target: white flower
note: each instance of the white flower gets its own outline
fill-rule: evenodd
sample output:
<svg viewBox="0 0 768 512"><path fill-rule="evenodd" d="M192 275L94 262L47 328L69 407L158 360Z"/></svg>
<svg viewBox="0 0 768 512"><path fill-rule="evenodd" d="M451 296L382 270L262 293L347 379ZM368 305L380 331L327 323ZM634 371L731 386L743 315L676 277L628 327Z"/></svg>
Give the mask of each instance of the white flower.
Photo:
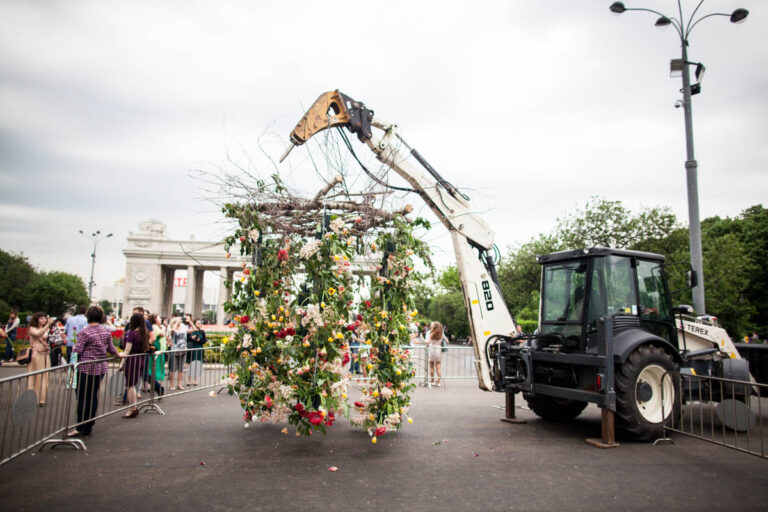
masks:
<svg viewBox="0 0 768 512"><path fill-rule="evenodd" d="M393 396L393 390L387 387L383 387L380 392L380 396L384 399L387 400Z"/></svg>
<svg viewBox="0 0 768 512"><path fill-rule="evenodd" d="M341 232L345 227L345 224L343 220L339 217L337 217L337 218L331 221L330 226L331 230L337 233Z"/></svg>
<svg viewBox="0 0 768 512"><path fill-rule="evenodd" d="M304 259L308 259L315 255L318 252L322 245L322 241L315 239L311 239L301 248L300 253L300 257Z"/></svg>
<svg viewBox="0 0 768 512"><path fill-rule="evenodd" d="M252 346L252 338L250 334L246 334L243 336L242 347L244 348L248 348Z"/></svg>

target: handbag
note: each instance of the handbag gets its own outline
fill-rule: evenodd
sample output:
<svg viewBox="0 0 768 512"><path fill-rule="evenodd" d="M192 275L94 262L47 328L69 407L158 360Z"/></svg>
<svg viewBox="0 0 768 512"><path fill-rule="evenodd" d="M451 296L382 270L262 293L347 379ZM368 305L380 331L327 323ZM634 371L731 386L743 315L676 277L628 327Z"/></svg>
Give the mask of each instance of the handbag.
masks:
<svg viewBox="0 0 768 512"><path fill-rule="evenodd" d="M64 345L64 339L58 327L54 326L50 329L47 340L49 345L51 349L55 349Z"/></svg>
<svg viewBox="0 0 768 512"><path fill-rule="evenodd" d="M31 348L27 347L20 350L16 358L16 362L20 365L24 365L28 364L31 360L32 356L32 352Z"/></svg>
<svg viewBox="0 0 768 512"><path fill-rule="evenodd" d="M447 345L447 340L444 336L441 341L441 352L448 352Z"/></svg>

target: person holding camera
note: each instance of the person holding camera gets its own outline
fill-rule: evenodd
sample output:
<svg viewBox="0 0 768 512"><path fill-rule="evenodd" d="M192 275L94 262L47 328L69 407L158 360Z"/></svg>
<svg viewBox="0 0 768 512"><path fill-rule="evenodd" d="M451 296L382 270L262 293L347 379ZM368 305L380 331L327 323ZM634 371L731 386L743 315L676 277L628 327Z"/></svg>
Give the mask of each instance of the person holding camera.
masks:
<svg viewBox="0 0 768 512"><path fill-rule="evenodd" d="M175 374L178 385L178 389L184 390L183 381L183 373L186 357L188 327L181 317L176 317L171 320L170 329L171 352L169 355L169 383L171 391L175 391L174 378Z"/></svg>
<svg viewBox="0 0 768 512"><path fill-rule="evenodd" d="M14 358L14 349L13 345L17 338L17 329L20 322L18 316L18 312L14 309L12 309L9 314L9 319L4 329L0 327L0 340L4 339L6 344L4 357L5 361L12 361Z"/></svg>
<svg viewBox="0 0 768 512"><path fill-rule="evenodd" d="M34 372L47 369L50 367L48 334L55 319L50 317L42 312L38 312L32 315L29 324L29 337L32 354L31 360L28 367L29 372ZM45 406L47 396L48 380L48 372L43 372L30 377L31 383L30 388L36 392L38 399L38 406L41 407Z"/></svg>

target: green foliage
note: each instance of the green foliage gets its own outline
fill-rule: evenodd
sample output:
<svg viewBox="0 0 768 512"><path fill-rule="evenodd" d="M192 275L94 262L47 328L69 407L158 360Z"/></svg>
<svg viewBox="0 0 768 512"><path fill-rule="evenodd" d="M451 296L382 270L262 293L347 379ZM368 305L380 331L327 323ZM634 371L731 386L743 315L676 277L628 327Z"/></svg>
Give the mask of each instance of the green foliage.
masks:
<svg viewBox="0 0 768 512"><path fill-rule="evenodd" d="M461 292L461 283L459 274L456 266L449 266L442 270L438 277L438 283L443 290L447 292Z"/></svg>
<svg viewBox="0 0 768 512"><path fill-rule="evenodd" d="M25 307L28 294L27 287L36 278L36 271L28 262L27 258L22 255L16 255L0 250L0 299L4 300L10 308L20 309Z"/></svg>
<svg viewBox="0 0 768 512"><path fill-rule="evenodd" d="M510 249L508 254L502 260L499 266L498 273L502 291L507 306L515 319L519 316L521 311L526 309L538 312L539 291L541 275L541 266L534 261L536 256L561 250L565 248L561 242L552 235L540 235L515 249Z"/></svg>
<svg viewBox="0 0 768 512"><path fill-rule="evenodd" d="M619 202L593 197L584 207L560 219L552 234L543 234L509 251L499 266L499 276L505 300L513 316L526 332L530 332L533 320L538 314L540 267L535 261L535 256L557 251L595 246L625 248L662 254L666 257L666 270L671 289L682 289L672 296L673 304L692 303L690 290L684 289L685 273L690 267L689 234L687 227L681 227L674 215L665 207L645 208L635 215ZM739 337L756 328L763 337L768 331L768 265L768 210L757 204L747 209L735 219L714 217L702 221L704 276L708 312L717 316L732 336Z"/></svg>
<svg viewBox="0 0 768 512"><path fill-rule="evenodd" d="M584 210L576 210L576 212L558 220L555 238L568 249L575 249L585 247L597 247L628 248L642 241L663 239L678 226L676 218L668 207L644 208L636 215L627 210L620 201L611 201L593 196L587 203Z"/></svg>
<svg viewBox="0 0 768 512"><path fill-rule="evenodd" d="M110 301L106 299L99 301L99 305L102 309L106 315L111 315L113 311L113 309L112 305Z"/></svg>
<svg viewBox="0 0 768 512"><path fill-rule="evenodd" d="M469 326L467 313L462 293L458 291L454 291L435 296L431 302L429 312L429 318L437 321L447 327L449 334L459 337L465 337L469 336Z"/></svg>
<svg viewBox="0 0 768 512"><path fill-rule="evenodd" d="M27 287L28 296L26 306L36 311L43 311L53 315L61 316L68 310L82 304L88 304L88 294L81 278L72 274L61 272L43 272Z"/></svg>

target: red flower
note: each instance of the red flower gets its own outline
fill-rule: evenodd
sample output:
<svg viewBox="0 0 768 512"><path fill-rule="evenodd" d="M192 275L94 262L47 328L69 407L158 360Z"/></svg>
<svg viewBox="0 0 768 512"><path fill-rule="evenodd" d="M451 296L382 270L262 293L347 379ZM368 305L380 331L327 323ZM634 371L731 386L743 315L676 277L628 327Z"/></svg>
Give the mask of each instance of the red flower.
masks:
<svg viewBox="0 0 768 512"><path fill-rule="evenodd" d="M380 427L375 430L375 436L379 437L383 436L386 432L386 427L382 427L384 426Z"/></svg>
<svg viewBox="0 0 768 512"><path fill-rule="evenodd" d="M328 426L332 426L332 425L335 420L335 416L333 412L330 412L325 419L325 425Z"/></svg>
<svg viewBox="0 0 768 512"><path fill-rule="evenodd" d="M291 335L291 336L295 335L296 332L294 328L287 328L286 331L286 335Z"/></svg>
<svg viewBox="0 0 768 512"><path fill-rule="evenodd" d="M309 413L309 420L312 425L319 425L323 423L323 417L321 413L317 411L312 411L314 412Z"/></svg>
<svg viewBox="0 0 768 512"><path fill-rule="evenodd" d="M348 363L349 363L350 359L349 353L344 353L342 361L342 364L345 365Z"/></svg>
<svg viewBox="0 0 768 512"><path fill-rule="evenodd" d="M248 315L242 315L240 319L241 324L246 324L248 323L250 319Z"/></svg>
<svg viewBox="0 0 768 512"><path fill-rule="evenodd" d="M240 236L239 238L240 242L245 242L246 238L245 236Z"/></svg>
<svg viewBox="0 0 768 512"><path fill-rule="evenodd" d="M372 307L372 303L370 301L366 300L367 301L364 301L366 308L370 308Z"/></svg>
<svg viewBox="0 0 768 512"><path fill-rule="evenodd" d="M355 401L354 404L354 406L360 408L364 408L364 405L359 401Z"/></svg>
<svg viewBox="0 0 768 512"><path fill-rule="evenodd" d="M250 269L246 268L243 270L243 274L245 275L249 275L251 273Z"/></svg>
<svg viewBox="0 0 768 512"><path fill-rule="evenodd" d="M268 396L266 396L265 399L265 405L267 408L271 408L273 405L272 399Z"/></svg>
<svg viewBox="0 0 768 512"><path fill-rule="evenodd" d="M278 252L278 261L284 261L288 259L288 254L287 250L283 249L280 249Z"/></svg>
<svg viewBox="0 0 768 512"><path fill-rule="evenodd" d="M299 412L300 413L304 412L304 408L303 404L299 402L295 406L295 410Z"/></svg>
<svg viewBox="0 0 768 512"><path fill-rule="evenodd" d="M243 416L244 421L251 421L252 417L252 415L251 411L245 411L244 415Z"/></svg>
<svg viewBox="0 0 768 512"><path fill-rule="evenodd" d="M353 331L355 330L355 326L354 324L350 324L347 326L347 330L349 331Z"/></svg>
<svg viewBox="0 0 768 512"><path fill-rule="evenodd" d="M273 286L274 288L278 288L280 285L280 281L276 280L274 281L273 282Z"/></svg>
<svg viewBox="0 0 768 512"><path fill-rule="evenodd" d="M363 320L363 316L361 314L357 314L356 319L358 322L362 322Z"/></svg>

